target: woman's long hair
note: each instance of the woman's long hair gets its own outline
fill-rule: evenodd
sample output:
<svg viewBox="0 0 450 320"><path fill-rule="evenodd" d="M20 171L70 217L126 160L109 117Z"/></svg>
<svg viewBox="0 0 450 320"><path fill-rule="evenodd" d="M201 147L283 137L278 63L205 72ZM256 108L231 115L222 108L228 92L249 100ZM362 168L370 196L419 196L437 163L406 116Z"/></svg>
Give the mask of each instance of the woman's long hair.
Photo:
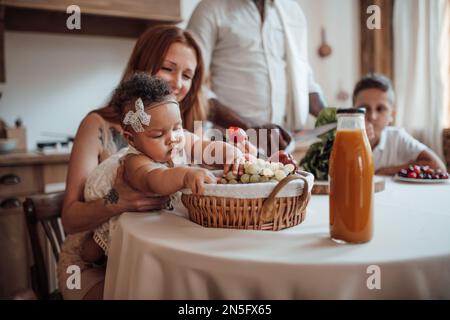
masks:
<svg viewBox="0 0 450 320"><path fill-rule="evenodd" d="M194 49L197 61L197 65L190 90L180 103L180 109L184 128L192 132L194 128L194 120L206 120L205 104L201 91L201 87L203 83L204 70L204 66L200 48L193 38L191 34L187 31L172 25L159 25L148 29L140 36L136 43L121 81L128 79L136 72L145 72L154 75L161 69L164 59L170 47L174 43L182 43ZM111 101L104 107L93 111L100 115L106 120L115 123L121 123L120 115L111 105Z"/></svg>

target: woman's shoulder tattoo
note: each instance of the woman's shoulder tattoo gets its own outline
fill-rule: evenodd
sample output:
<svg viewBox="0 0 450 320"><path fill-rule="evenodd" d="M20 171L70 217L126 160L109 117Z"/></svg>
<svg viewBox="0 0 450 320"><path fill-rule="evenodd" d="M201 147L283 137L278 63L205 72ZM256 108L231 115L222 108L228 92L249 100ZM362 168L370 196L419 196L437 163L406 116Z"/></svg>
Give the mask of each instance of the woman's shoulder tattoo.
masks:
<svg viewBox="0 0 450 320"><path fill-rule="evenodd" d="M104 131L102 127L99 127L98 139L99 139L101 145L104 146Z"/></svg>
<svg viewBox="0 0 450 320"><path fill-rule="evenodd" d="M118 150L128 146L128 144L126 140L122 134L117 130L113 127L110 127L111 140L117 149Z"/></svg>

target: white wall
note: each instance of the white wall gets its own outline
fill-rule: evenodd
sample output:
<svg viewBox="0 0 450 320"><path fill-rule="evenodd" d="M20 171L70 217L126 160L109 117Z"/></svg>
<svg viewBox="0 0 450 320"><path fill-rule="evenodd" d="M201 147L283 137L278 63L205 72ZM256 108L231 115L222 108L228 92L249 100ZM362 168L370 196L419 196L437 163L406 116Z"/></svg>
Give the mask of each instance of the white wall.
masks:
<svg viewBox="0 0 450 320"><path fill-rule="evenodd" d="M79 123L87 112L102 105L118 82L136 40L131 39L89 36L81 36L15 32L5 32L6 84L0 84L0 91L4 93L0 103L0 117L12 124L19 115L27 128L28 148L35 149L36 141L51 140L54 138L42 136L42 132L55 132L74 135ZM350 93L359 75L359 41L357 0L297 0L302 7L308 20L310 60L317 80L321 85L329 105L341 106L344 105L335 98L340 86ZM326 27L328 40L333 49L333 55L324 60L320 59L316 54L320 41L320 29L322 25ZM183 0L182 5L182 15L186 20L200 0Z"/></svg>
<svg viewBox="0 0 450 320"><path fill-rule="evenodd" d="M297 0L304 12L308 23L308 32L309 58L316 80L321 86L324 92L328 105L338 107L351 106L351 97L346 101L339 101L336 96L341 88L351 96L354 84L359 80L360 74L360 62L359 58L360 54L359 15L359 0ZM321 27L325 27L327 42L333 50L331 55L323 59L318 56L317 51L321 43Z"/></svg>
<svg viewBox="0 0 450 320"><path fill-rule="evenodd" d="M16 117L21 117L27 129L28 149L34 149L38 141L55 139L42 136L42 132L54 132L74 135L78 125L87 112L102 105L118 82L134 44L134 40L128 39L87 36L71 36L36 33L5 32L6 83L0 86L3 96L0 102L0 117L12 125Z"/></svg>

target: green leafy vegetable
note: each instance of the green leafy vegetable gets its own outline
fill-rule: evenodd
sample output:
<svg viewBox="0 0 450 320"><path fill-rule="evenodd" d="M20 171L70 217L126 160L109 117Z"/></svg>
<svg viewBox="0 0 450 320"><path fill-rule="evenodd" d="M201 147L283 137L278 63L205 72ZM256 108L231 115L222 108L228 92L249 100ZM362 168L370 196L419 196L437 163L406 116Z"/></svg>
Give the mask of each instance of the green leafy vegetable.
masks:
<svg viewBox="0 0 450 320"><path fill-rule="evenodd" d="M317 180L328 180L328 171L329 159L336 133L336 129L335 129L320 136L321 141L310 146L304 158L301 160L300 165L305 170L312 173ZM319 114L316 121L315 126L316 127L331 123L337 122L336 112L336 108L324 108Z"/></svg>

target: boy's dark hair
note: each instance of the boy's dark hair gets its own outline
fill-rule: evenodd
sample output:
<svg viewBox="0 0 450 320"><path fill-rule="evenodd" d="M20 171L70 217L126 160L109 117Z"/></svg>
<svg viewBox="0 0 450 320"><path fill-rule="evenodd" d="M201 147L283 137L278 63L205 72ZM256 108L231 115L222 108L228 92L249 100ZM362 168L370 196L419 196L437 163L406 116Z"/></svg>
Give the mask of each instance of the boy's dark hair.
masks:
<svg viewBox="0 0 450 320"><path fill-rule="evenodd" d="M385 76L381 74L369 74L359 80L354 89L353 94L353 104L354 106L357 95L362 91L368 89L378 89L386 93L387 93L390 102L393 106L395 98L395 95L391 81Z"/></svg>
<svg viewBox="0 0 450 320"><path fill-rule="evenodd" d="M171 93L169 85L166 81L154 76L149 76L148 74L139 72L141 73L136 73L129 79L122 82L115 90L112 97L111 103L115 110L121 115L121 120L129 110L130 105L134 109L134 104L137 98L141 98L145 106L151 103L160 102L167 98Z"/></svg>

